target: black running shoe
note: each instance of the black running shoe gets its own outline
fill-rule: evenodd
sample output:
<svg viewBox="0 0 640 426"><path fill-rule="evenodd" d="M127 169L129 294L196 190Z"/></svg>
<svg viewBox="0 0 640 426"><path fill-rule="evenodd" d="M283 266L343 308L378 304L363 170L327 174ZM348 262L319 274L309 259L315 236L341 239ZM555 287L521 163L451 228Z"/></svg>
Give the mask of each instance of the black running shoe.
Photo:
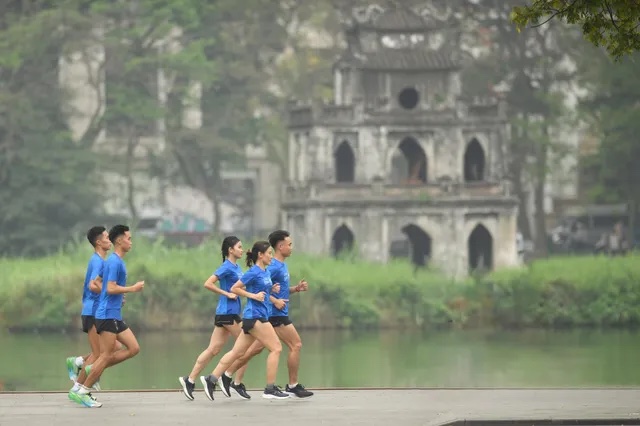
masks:
<svg viewBox="0 0 640 426"><path fill-rule="evenodd" d="M275 386L270 387L266 387L262 396L266 399L286 399L290 397L291 396L287 393L283 392L279 387L274 385Z"/></svg>
<svg viewBox="0 0 640 426"><path fill-rule="evenodd" d="M179 377L179 381L182 387L183 392L186 397L190 400L194 400L193 392L195 388L195 384L190 382L188 379L188 375L184 377Z"/></svg>
<svg viewBox="0 0 640 426"><path fill-rule="evenodd" d="M230 397L230 384L231 386L233 380L229 377L224 374L222 374L218 381L219 384L222 392L226 397Z"/></svg>
<svg viewBox="0 0 640 426"><path fill-rule="evenodd" d="M207 375L209 376L200 376L200 379L203 385L206 396L212 401L214 401L214 393L216 386L216 382L212 380L212 375Z"/></svg>
<svg viewBox="0 0 640 426"><path fill-rule="evenodd" d="M251 397L247 392L244 384L235 385L234 383L231 383L230 387L234 392L235 393L242 398L247 400L251 399Z"/></svg>
<svg viewBox="0 0 640 426"><path fill-rule="evenodd" d="M299 398L306 398L310 397L314 395L314 393L306 389L303 385L299 384L292 388L287 384L285 388L285 392L291 395L295 396Z"/></svg>

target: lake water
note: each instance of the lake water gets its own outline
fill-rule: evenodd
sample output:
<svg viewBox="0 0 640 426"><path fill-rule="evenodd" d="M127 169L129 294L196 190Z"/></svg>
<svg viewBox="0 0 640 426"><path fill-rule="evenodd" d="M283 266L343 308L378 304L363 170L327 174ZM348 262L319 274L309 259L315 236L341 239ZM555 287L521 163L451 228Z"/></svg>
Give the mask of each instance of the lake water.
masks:
<svg viewBox="0 0 640 426"><path fill-rule="evenodd" d="M516 332L494 331L445 331L418 333L406 333L395 331L357 333L349 332L307 331L302 330L303 347L300 381L308 387L536 387L640 386L640 331L524 331ZM67 390L70 386L65 366L65 357L89 352L85 334L62 335L40 334L0 334L0 385L6 390ZM189 373L197 356L208 343L209 333L172 333L168 334L152 333L138 333L142 352L136 357L106 371L101 380L102 389L178 389L177 377ZM255 388L264 387L266 353L253 359L245 379L247 387ZM286 382L286 348L280 362L278 381L283 387ZM204 371L210 373L221 354Z"/></svg>

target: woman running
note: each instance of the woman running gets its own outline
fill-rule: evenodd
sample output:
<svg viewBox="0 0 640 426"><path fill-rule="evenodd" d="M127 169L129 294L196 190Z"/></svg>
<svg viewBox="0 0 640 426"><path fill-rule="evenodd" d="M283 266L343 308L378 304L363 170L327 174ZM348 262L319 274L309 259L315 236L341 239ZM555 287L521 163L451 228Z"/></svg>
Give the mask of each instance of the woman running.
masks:
<svg viewBox="0 0 640 426"><path fill-rule="evenodd" d="M205 392L210 400L214 400L214 391L220 377L236 359L240 358L256 339L269 351L266 364L267 376L267 384L262 397L269 399L282 399L289 398L289 394L285 393L275 384L280 354L282 350L281 342L269 320L269 295L279 291L279 284L273 284L266 268L270 263L273 255L269 242L258 240L247 254L246 265L251 268L231 287L231 293L248 298L243 314L242 327L243 333L237 338L233 348L223 356L210 376L201 376L201 380L205 388ZM220 386L227 397L224 386Z"/></svg>
<svg viewBox="0 0 640 426"><path fill-rule="evenodd" d="M211 360L223 348L230 336L238 337L241 333L241 322L240 313L241 305L239 297L230 291L232 286L242 277L241 267L236 263L243 256L243 249L241 241L236 236L228 236L223 240L221 249L223 263L204 283L205 288L220 295L214 320L215 326L210 339L209 345L198 357L189 376L179 377L179 381L182 387L184 395L190 400L194 399L193 393L195 386L195 379ZM251 399L243 384L236 385L232 384L231 388L242 398ZM219 281L219 286L215 284Z"/></svg>

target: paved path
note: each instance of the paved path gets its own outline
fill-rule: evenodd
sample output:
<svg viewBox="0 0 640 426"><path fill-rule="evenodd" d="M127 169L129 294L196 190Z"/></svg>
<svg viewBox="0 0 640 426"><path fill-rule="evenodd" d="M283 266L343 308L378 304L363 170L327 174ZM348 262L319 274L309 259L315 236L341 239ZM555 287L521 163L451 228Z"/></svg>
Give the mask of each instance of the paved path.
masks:
<svg viewBox="0 0 640 426"><path fill-rule="evenodd" d="M201 391L197 391L195 401L187 401L180 392L102 392L97 397L104 405L99 409L86 409L68 400L66 393L24 394L0 394L0 425L33 426L37 425L94 426L118 425L203 425L210 426L229 425L302 425L306 426L329 425L435 425L463 419L563 419L582 418L605 419L637 419L640 425L640 389L593 389L571 390L556 389L552 390L337 390L317 391L315 396L307 400L272 401L261 398L260 392L250 392L254 399L247 401L225 397L217 391L215 402L210 402Z"/></svg>

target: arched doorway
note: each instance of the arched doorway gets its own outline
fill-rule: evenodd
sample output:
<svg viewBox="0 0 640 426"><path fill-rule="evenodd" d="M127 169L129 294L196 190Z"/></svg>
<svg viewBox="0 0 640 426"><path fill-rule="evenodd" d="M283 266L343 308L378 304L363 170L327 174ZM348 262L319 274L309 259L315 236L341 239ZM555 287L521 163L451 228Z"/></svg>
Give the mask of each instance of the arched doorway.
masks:
<svg viewBox="0 0 640 426"><path fill-rule="evenodd" d="M350 144L346 141L342 141L334 153L334 161L336 177L336 183L352 183L355 179L355 156Z"/></svg>
<svg viewBox="0 0 640 426"><path fill-rule="evenodd" d="M394 241L391 243L390 254L392 258L404 257L409 258L416 268L427 267L432 254L432 240L429 234L419 227L413 224L410 224L400 229L407 239Z"/></svg>
<svg viewBox="0 0 640 426"><path fill-rule="evenodd" d="M391 181L396 184L427 183L427 158L425 152L416 140L411 137L407 137L402 140L392 158Z"/></svg>
<svg viewBox="0 0 640 426"><path fill-rule="evenodd" d="M493 269L493 239L490 233L484 225L478 223L471 233L468 240L468 251L469 271L489 271Z"/></svg>
<svg viewBox="0 0 640 426"><path fill-rule="evenodd" d="M353 232L347 226L343 224L335 230L331 241L332 253L335 257L339 256L341 253L350 251L354 248L355 238Z"/></svg>
<svg viewBox="0 0 640 426"><path fill-rule="evenodd" d="M485 178L485 154L483 148L476 138L473 138L468 144L464 156L464 178L465 182L483 181Z"/></svg>

